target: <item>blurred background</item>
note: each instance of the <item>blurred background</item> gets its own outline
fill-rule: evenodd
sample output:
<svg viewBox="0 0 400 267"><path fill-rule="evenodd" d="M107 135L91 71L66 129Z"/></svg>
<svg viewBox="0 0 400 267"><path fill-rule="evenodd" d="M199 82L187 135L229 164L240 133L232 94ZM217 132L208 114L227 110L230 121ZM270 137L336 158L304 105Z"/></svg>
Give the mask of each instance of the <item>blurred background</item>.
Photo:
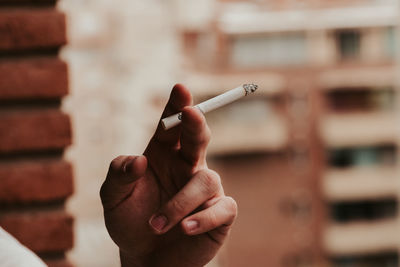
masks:
<svg viewBox="0 0 400 267"><path fill-rule="evenodd" d="M64 110L72 115L74 143L65 156L74 163L76 190L67 207L75 216L75 245L68 256L77 266L118 266L117 250L105 231L98 193L111 159L121 154L141 154L153 132L170 90L176 82L187 84L198 102L244 83L253 82L261 86L256 95L207 115L213 136L209 151L210 166L220 172L227 193L238 201L239 215L231 237L213 264L217 266L241 267L246 266L292 267L321 266L399 266L400 230L398 199L400 192L398 149L399 140L398 95L397 32L400 21L398 1L384 0L302 0L227 1L217 0L132 1L82 0L61 0L58 7L67 14L68 45L62 50L61 56L70 65L70 94L63 103Z"/></svg>
<svg viewBox="0 0 400 267"><path fill-rule="evenodd" d="M400 196L399 125L399 40L400 10L398 0L253 0L245 1L223 0L119 0L40 0L38 9L57 3L56 8L66 16L67 43L57 54L68 66L69 94L64 97L60 107L71 119L72 145L60 155L73 165L74 192L64 206L74 219L73 230L74 241L58 249L36 250L52 266L64 266L57 260L64 257L64 250L71 248L65 255L73 266L119 266L118 249L106 233L99 196L99 190L111 160L120 154L141 154L153 132L173 85L178 82L187 85L197 103L244 83L257 83L259 87L257 94L206 115L213 135L208 154L209 166L220 173L227 194L235 198L239 208L239 215L230 237L210 267L326 267L400 267L400 220L398 200ZM5 221L0 215L0 225L12 232L13 221ZM8 206L0 206L0 213L9 214ZM0 144L0 154L7 150ZM0 4L13 1L1 0Z"/></svg>

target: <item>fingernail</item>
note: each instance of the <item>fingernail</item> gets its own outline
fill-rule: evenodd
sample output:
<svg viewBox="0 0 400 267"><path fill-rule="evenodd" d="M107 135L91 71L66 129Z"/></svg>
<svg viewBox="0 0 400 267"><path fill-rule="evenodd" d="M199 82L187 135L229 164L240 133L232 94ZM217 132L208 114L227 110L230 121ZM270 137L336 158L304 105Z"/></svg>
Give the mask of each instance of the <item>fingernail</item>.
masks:
<svg viewBox="0 0 400 267"><path fill-rule="evenodd" d="M134 159L130 158L126 160L123 165L122 169L124 173L128 173L130 170L130 166Z"/></svg>
<svg viewBox="0 0 400 267"><path fill-rule="evenodd" d="M190 221L185 222L185 226L188 231L188 232L192 232L196 230L198 228L199 224L197 221L193 220L188 220Z"/></svg>
<svg viewBox="0 0 400 267"><path fill-rule="evenodd" d="M153 228L159 232L160 232L164 229L168 222L168 220L166 216L159 214L160 215L153 216L150 220L150 224Z"/></svg>

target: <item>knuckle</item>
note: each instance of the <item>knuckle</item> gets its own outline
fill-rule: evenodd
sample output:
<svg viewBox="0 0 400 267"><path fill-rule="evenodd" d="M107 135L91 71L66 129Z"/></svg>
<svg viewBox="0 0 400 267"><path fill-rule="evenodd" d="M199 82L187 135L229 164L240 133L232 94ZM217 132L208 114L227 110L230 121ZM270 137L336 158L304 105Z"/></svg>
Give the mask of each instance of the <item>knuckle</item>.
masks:
<svg viewBox="0 0 400 267"><path fill-rule="evenodd" d="M184 214L186 209L185 208L186 205L185 204L183 201L176 199L172 199L168 208L166 209L168 209L167 213L171 214L171 213L176 215L178 216Z"/></svg>
<svg viewBox="0 0 400 267"><path fill-rule="evenodd" d="M231 197L227 196L229 197L225 197L225 203L227 212L228 211L231 218L232 219L236 218L238 209L236 201Z"/></svg>
<svg viewBox="0 0 400 267"><path fill-rule="evenodd" d="M219 226L217 215L215 212L210 212L208 215L208 219L207 217L209 228L213 229Z"/></svg>
<svg viewBox="0 0 400 267"><path fill-rule="evenodd" d="M100 199L104 208L106 208L107 205L110 199L109 192L110 192L108 187L107 182L104 182L101 187L100 189L99 196L100 194Z"/></svg>
<svg viewBox="0 0 400 267"><path fill-rule="evenodd" d="M210 195L217 193L221 184L219 175L216 172L209 170L205 171L201 171L199 174L200 176L200 180L202 184L202 188L205 194Z"/></svg>
<svg viewBox="0 0 400 267"><path fill-rule="evenodd" d="M205 126L204 134L204 138L203 143L209 144L208 143L210 142L211 138L211 131L207 124Z"/></svg>
<svg viewBox="0 0 400 267"><path fill-rule="evenodd" d="M103 183L100 189L100 190L99 194L101 199L103 200L105 197L106 192L106 188L105 183Z"/></svg>
<svg viewBox="0 0 400 267"><path fill-rule="evenodd" d="M204 129L199 136L199 138L198 143L202 145L206 145L210 142L211 136L211 132L206 122L203 122L203 124L202 128L204 128Z"/></svg>

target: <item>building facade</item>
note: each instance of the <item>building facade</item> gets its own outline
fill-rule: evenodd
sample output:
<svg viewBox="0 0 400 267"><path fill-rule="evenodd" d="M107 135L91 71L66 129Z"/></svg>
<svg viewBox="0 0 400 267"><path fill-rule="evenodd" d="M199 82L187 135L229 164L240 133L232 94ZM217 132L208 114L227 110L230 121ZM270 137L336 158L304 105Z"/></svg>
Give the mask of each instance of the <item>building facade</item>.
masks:
<svg viewBox="0 0 400 267"><path fill-rule="evenodd" d="M202 20L180 16L180 29L185 67L181 74L182 80L193 88L196 102L248 82L253 82L261 86L257 94L206 116L213 135L209 151L211 166L221 174L226 191L238 201L239 215L230 239L218 258L222 266L399 266L398 252L400 247L398 211L399 184L400 180L398 174L400 166L398 158L399 128L395 122L398 111L398 70L396 45L399 17L397 1L342 1L220 1L216 2L208 1L209 7L203 6L201 10L208 10ZM187 0L186 5L195 3Z"/></svg>

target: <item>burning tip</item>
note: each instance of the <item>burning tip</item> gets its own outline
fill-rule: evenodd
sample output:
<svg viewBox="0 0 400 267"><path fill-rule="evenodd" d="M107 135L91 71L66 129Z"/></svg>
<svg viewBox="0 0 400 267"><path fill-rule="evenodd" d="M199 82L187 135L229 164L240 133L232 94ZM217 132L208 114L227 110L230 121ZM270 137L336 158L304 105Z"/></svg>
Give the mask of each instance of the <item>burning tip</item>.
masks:
<svg viewBox="0 0 400 267"><path fill-rule="evenodd" d="M258 85L251 83L253 84L244 84L243 87L246 93L247 96L249 93L253 93L258 89Z"/></svg>

